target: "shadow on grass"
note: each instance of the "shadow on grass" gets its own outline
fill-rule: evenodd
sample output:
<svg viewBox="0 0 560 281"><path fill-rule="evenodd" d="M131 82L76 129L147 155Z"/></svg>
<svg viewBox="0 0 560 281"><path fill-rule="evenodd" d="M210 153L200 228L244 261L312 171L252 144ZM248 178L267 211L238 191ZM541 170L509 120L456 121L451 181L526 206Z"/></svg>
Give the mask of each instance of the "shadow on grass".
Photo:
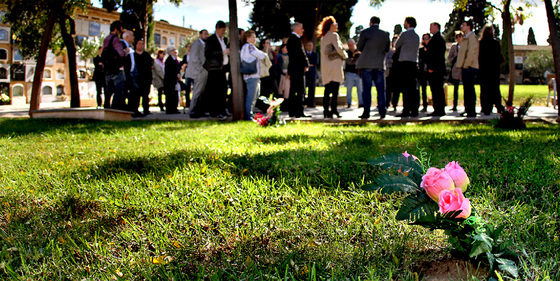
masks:
<svg viewBox="0 0 560 281"><path fill-rule="evenodd" d="M48 134L63 131L63 132L88 133L100 131L107 131L107 132L137 128L150 128L155 125L160 125L162 121L123 122L116 122L95 120L73 119L0 119L0 137L4 137L8 136L13 137L23 136L31 134ZM209 126L215 124L215 122L188 122L169 122L170 126L158 126L158 130L182 130L188 128L199 128Z"/></svg>

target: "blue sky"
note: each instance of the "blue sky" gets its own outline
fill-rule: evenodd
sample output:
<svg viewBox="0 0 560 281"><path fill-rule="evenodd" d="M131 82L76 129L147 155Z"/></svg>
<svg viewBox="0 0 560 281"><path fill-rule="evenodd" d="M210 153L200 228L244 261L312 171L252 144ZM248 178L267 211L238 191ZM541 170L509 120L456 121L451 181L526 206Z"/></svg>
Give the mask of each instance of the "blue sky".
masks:
<svg viewBox="0 0 560 281"><path fill-rule="evenodd" d="M353 24L352 33L355 26L362 25L366 27L369 25L369 18L375 15L381 18L381 28L391 33L395 24L401 24L408 15L416 18L418 23L417 34L429 32L429 22L439 22L442 26L446 23L453 6L450 1L416 0L388 0L379 8L370 7L367 0L359 0L354 9L352 19ZM228 0L184 0L178 8L167 0L159 0L154 9L154 16L156 20L164 19L175 25L183 26L183 17L185 27L191 27L198 30L207 28L211 33L217 20L229 21L229 15ZM533 27L538 45L547 45L546 40L549 34L545 8L541 1L537 0L538 6L530 9L532 15L522 26L516 25L513 37L515 44L526 44L529 27ZM253 5L247 5L241 0L237 0L238 9L239 27L246 29L250 26L248 19ZM519 7L520 0L513 0L512 6ZM497 14L496 23L501 23L501 18Z"/></svg>

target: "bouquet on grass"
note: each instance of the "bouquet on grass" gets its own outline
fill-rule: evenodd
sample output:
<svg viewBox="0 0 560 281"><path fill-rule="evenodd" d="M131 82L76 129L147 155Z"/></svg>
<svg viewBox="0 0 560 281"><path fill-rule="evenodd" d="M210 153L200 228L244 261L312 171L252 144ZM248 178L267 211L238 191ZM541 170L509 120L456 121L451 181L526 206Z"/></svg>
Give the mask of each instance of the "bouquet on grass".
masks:
<svg viewBox="0 0 560 281"><path fill-rule="evenodd" d="M281 111L280 110L280 105L284 100L283 98L275 99L270 99L264 96L259 97L264 103L269 105L266 115L259 113L255 114L254 119L259 125L264 127L268 126L272 126L276 125L276 126L285 124L284 120L280 118Z"/></svg>
<svg viewBox="0 0 560 281"><path fill-rule="evenodd" d="M396 220L407 220L413 225L420 225L432 230L437 229L444 230L452 247L452 254L460 258L467 258L478 260L487 261L491 272L497 267L515 277L518 276L517 266L514 260L518 255L509 249L510 241L504 242L499 238L504 226L495 228L490 224L484 224L477 215L474 208L465 196L470 181L465 171L454 160L441 169L433 167L425 170L423 161L405 151L404 153L394 153L370 160L367 163L380 166L384 169L394 171L390 174L382 174L371 183L365 185L361 188L368 191L378 191L384 194L399 192L409 194L404 199L400 208L396 215Z"/></svg>
<svg viewBox="0 0 560 281"><path fill-rule="evenodd" d="M500 117L494 123L494 128L513 129L522 129L527 128L523 120L523 119L532 104L532 97L528 97L524 101L519 108L514 107L512 106L508 106L500 113Z"/></svg>

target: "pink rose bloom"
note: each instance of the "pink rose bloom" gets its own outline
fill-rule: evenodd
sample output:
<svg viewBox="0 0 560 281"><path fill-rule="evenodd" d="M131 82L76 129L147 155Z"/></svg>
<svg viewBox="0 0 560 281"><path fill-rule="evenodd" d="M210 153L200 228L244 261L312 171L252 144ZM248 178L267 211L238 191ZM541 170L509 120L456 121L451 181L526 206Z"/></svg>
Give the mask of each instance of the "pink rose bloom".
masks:
<svg viewBox="0 0 560 281"><path fill-rule="evenodd" d="M445 166L445 170L449 176L453 179L456 188L457 188L461 189L463 193L467 191L467 186L469 185L470 181L466 173L462 167L460 167L458 163L454 161L451 162Z"/></svg>
<svg viewBox="0 0 560 281"><path fill-rule="evenodd" d="M465 198L463 194L461 189L458 188L454 190L446 190L442 191L439 195L439 202L440 212L443 214L460 210L463 211L456 218L468 218L471 214L471 207L469 199Z"/></svg>
<svg viewBox="0 0 560 281"><path fill-rule="evenodd" d="M402 154L407 158L411 156L414 157L412 158L416 160L419 159L415 156L410 154L406 151Z"/></svg>
<svg viewBox="0 0 560 281"><path fill-rule="evenodd" d="M426 174L422 177L422 181L420 186L425 189L427 193L435 202L439 202L439 196L442 191L447 190L454 190L455 186L452 178L448 175L444 169L439 169L432 167L427 170Z"/></svg>

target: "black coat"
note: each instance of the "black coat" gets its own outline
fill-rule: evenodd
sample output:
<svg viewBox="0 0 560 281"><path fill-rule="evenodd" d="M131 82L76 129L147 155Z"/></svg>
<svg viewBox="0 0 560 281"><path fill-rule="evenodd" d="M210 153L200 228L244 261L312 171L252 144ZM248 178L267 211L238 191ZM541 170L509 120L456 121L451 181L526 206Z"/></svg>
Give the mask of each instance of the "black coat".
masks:
<svg viewBox="0 0 560 281"><path fill-rule="evenodd" d="M296 76L300 75L303 76L305 72L305 68L309 66L309 62L305 53L301 39L299 37L292 33L289 37L287 44L288 54L289 58L288 71L288 75L292 76Z"/></svg>
<svg viewBox="0 0 560 281"><path fill-rule="evenodd" d="M216 70L220 70L224 69L223 60L223 51L220 43L216 34L212 34L214 35L209 36L206 41L205 50L205 56L206 60L205 64L205 68L210 71ZM224 36L224 42L228 47L228 40Z"/></svg>
<svg viewBox="0 0 560 281"><path fill-rule="evenodd" d="M479 41L479 76L481 77L484 75L499 75L501 70L501 65L504 61L504 58L501 52L500 42L492 38L485 38Z"/></svg>
<svg viewBox="0 0 560 281"><path fill-rule="evenodd" d="M445 63L445 59L446 45L444 40L440 32L436 32L430 40L427 45L426 62L427 68L440 73L444 72L446 68Z"/></svg>
<svg viewBox="0 0 560 281"><path fill-rule="evenodd" d="M151 84L152 80L152 67L154 63L154 61L150 54L144 51L141 55L136 52L134 52L136 67L137 67L138 75L137 82L140 83L146 84L147 83Z"/></svg>
<svg viewBox="0 0 560 281"><path fill-rule="evenodd" d="M164 85L165 91L173 92L175 91L175 87L178 81L178 76L180 69L180 65L172 56L168 56L166 60L165 59L164 70L165 74L164 75Z"/></svg>

